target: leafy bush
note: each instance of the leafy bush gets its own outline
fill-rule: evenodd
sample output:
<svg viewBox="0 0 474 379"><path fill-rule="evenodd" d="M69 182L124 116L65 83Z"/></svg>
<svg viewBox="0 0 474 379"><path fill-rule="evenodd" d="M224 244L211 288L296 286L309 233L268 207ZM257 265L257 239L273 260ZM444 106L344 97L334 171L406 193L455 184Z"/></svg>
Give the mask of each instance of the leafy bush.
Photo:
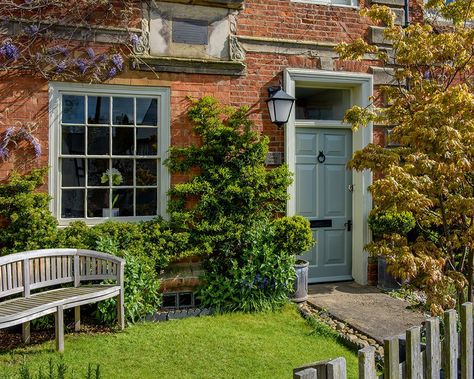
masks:
<svg viewBox="0 0 474 379"><path fill-rule="evenodd" d="M414 229L416 225L415 219L412 213L407 211L401 212L379 211L374 209L369 216L368 221L370 227L375 237L379 237L385 234L397 233L401 235L405 235Z"/></svg>
<svg viewBox="0 0 474 379"><path fill-rule="evenodd" d="M286 250L279 249L275 241L275 229L274 225L261 222L245 232L242 241L243 247L240 255L229 260L214 256L208 258L205 263L206 272L203 278L205 282L198 294L203 306L212 307L219 311L243 311L248 312L253 311L272 310L288 302L288 295L292 292L295 273L294 269L295 257L292 253Z"/></svg>
<svg viewBox="0 0 474 379"><path fill-rule="evenodd" d="M277 248L281 251L287 252L288 254L299 255L307 251L313 246L315 242L310 228L310 224L308 220L301 216L294 216L290 217L284 217L277 219L273 222L275 227L275 241Z"/></svg>
<svg viewBox="0 0 474 379"><path fill-rule="evenodd" d="M16 172L11 173L8 181L0 185L0 255L5 255L14 252L43 248L54 247L58 245L58 236L57 221L49 211L49 205L50 197L45 192L36 192L36 190L44 184L44 178L47 173L47 168L35 169L26 175L22 175Z"/></svg>
<svg viewBox="0 0 474 379"><path fill-rule="evenodd" d="M122 252L121 255L126 260L124 275L124 293L125 315L127 321L133 323L145 316L158 310L161 304L161 297L159 293L160 283L153 265L153 260L143 256L136 256L126 252ZM98 320L105 323L110 324L116 320L116 299L109 299L98 303L95 314ZM119 247L116 241L111 236L107 237L101 236L97 242L96 250L105 252L119 256Z"/></svg>

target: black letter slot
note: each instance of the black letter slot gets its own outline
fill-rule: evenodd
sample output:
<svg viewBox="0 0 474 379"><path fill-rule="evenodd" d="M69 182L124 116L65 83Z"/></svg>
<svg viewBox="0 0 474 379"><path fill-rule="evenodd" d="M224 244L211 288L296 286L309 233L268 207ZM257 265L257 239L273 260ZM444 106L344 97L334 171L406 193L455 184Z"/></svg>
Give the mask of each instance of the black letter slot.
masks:
<svg viewBox="0 0 474 379"><path fill-rule="evenodd" d="M330 219L328 220L310 220L310 227L313 228L332 227L332 220Z"/></svg>

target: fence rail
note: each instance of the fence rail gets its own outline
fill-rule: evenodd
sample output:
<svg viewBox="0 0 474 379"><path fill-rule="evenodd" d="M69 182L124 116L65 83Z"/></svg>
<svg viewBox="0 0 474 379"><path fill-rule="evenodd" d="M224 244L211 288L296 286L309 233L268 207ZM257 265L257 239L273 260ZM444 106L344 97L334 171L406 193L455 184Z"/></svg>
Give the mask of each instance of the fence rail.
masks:
<svg viewBox="0 0 474 379"><path fill-rule="evenodd" d="M389 338L384 341L384 361L382 373L379 377L375 361L375 348L371 346L364 348L358 351L359 368L359 379L374 379L378 378L391 379L444 379L473 379L473 359L473 303L466 303L461 306L459 318L455 310L444 311L443 320L444 333L440 332L440 318L436 317L430 318L422 326L415 326L408 329L404 335ZM347 379L345 358L338 358L333 360L319 362L294 369L293 379Z"/></svg>

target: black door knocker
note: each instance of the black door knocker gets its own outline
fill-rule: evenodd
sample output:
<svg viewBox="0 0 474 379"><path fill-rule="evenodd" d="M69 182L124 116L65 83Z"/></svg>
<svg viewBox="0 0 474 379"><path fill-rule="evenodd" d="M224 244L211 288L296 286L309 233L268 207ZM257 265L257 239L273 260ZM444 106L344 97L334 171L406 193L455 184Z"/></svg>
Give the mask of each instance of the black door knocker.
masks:
<svg viewBox="0 0 474 379"><path fill-rule="evenodd" d="M326 157L323 152L324 151L319 151L319 155L317 157L318 162L320 163L324 163L326 159Z"/></svg>

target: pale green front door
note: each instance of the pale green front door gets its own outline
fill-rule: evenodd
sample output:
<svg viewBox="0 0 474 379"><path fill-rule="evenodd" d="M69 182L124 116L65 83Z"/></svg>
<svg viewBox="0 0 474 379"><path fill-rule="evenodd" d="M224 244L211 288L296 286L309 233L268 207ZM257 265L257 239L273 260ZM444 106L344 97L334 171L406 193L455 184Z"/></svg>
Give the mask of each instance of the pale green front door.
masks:
<svg viewBox="0 0 474 379"><path fill-rule="evenodd" d="M309 273L309 281L314 283L352 279L352 172L346 169L346 165L352 154L352 133L350 129L296 128L295 150L296 154L296 169L295 174L296 196L296 206L297 214L304 216L310 221L313 233L317 243L313 249L300 257L310 262Z"/></svg>

